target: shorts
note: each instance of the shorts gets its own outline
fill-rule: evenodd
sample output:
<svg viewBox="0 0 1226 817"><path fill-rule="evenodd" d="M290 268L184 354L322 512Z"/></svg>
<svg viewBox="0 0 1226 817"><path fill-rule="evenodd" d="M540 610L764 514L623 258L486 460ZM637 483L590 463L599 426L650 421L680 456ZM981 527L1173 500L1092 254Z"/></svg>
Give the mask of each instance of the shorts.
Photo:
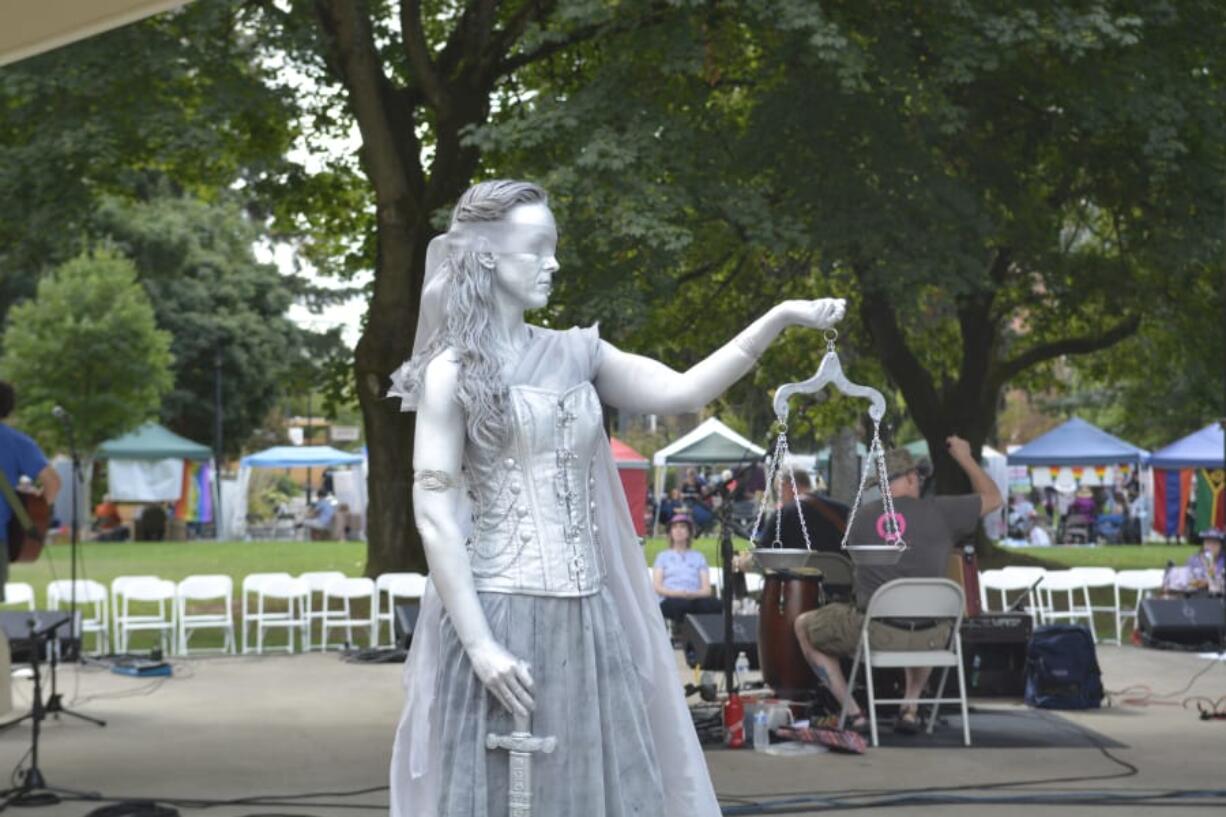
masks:
<svg viewBox="0 0 1226 817"><path fill-rule="evenodd" d="M814 648L829 655L844 657L854 656L858 646L865 615L852 604L830 603L820 608L801 614L796 621ZM888 651L917 651L945 649L948 644L953 622L946 621L927 628L913 630L874 621L869 629L870 647L875 650Z"/></svg>

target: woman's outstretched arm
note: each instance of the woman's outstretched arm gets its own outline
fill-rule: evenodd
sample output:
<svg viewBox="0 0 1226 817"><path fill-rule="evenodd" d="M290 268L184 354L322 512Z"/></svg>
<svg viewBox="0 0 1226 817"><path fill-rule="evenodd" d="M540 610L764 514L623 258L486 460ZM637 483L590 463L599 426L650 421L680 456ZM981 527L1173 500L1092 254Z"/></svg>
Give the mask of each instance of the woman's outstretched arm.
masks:
<svg viewBox="0 0 1226 817"><path fill-rule="evenodd" d="M532 683L529 665L512 655L494 639L476 593L461 527L461 467L466 434L463 409L456 399L459 365L448 350L435 358L425 369L422 397L417 410L413 465L414 469L413 498L417 525L422 539L433 584L480 681L513 713L525 715L533 708Z"/></svg>
<svg viewBox="0 0 1226 817"><path fill-rule="evenodd" d="M820 329L830 328L841 320L845 312L845 301L841 299L821 299L812 301L788 301L777 305L722 347L684 372L678 372L655 360L621 351L604 342L595 384L602 401L622 410L638 413L673 414L697 410L717 397L752 369L760 356L785 327L797 325Z"/></svg>

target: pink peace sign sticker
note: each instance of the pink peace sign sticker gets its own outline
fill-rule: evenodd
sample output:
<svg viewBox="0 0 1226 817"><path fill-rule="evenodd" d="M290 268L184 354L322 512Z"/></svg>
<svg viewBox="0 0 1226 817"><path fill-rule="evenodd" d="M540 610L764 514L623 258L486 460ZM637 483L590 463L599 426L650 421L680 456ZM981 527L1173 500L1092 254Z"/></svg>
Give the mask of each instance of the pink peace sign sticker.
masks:
<svg viewBox="0 0 1226 817"><path fill-rule="evenodd" d="M896 512L892 514L884 513L878 517L876 524L876 532L886 544L894 544L903 539L908 525L905 516Z"/></svg>

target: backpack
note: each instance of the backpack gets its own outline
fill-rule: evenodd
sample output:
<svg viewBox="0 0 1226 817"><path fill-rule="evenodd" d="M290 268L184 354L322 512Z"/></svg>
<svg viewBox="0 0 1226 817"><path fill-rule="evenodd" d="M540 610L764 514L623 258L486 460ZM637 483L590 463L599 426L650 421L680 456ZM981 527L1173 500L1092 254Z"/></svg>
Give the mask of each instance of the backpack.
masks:
<svg viewBox="0 0 1226 817"><path fill-rule="evenodd" d="M1086 709L1099 708L1104 694L1094 641L1088 629L1079 625L1046 625L1037 629L1028 644L1026 668L1025 703L1032 707L1051 709Z"/></svg>

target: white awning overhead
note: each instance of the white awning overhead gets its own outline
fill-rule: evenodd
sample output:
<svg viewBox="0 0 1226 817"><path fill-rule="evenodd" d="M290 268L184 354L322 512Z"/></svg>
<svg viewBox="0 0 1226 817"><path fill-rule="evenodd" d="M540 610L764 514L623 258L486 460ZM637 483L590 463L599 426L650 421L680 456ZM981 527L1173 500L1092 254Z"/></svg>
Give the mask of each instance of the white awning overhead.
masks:
<svg viewBox="0 0 1226 817"><path fill-rule="evenodd" d="M190 0L37 0L0 0L0 65L11 63L136 21L158 13L185 5Z"/></svg>
<svg viewBox="0 0 1226 817"><path fill-rule="evenodd" d="M653 465L658 468L671 465L696 464L718 464L746 462L762 459L766 453L765 449L754 444L715 418L709 418L689 433L654 454Z"/></svg>

